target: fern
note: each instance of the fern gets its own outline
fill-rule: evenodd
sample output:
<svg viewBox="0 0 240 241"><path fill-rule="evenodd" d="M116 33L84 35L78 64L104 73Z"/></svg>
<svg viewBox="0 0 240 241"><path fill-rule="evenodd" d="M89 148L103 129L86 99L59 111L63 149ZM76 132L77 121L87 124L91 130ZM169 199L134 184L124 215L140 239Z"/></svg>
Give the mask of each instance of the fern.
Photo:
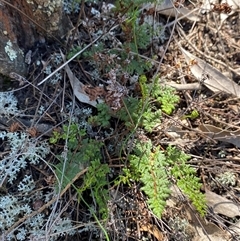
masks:
<svg viewBox="0 0 240 241"><path fill-rule="evenodd" d="M139 11L138 11L141 6L147 2L149 3L156 2L156 0L148 0L150 1L142 0L129 1L127 0L118 0L117 2L116 0L116 5L115 12L120 13L124 13L125 15L126 11L129 18L130 19L134 19L132 18L139 15L136 14L139 14Z"/></svg>
<svg viewBox="0 0 240 241"><path fill-rule="evenodd" d="M158 146L153 152L153 147L151 141L144 143L137 143L133 154L129 158L129 168L123 169L124 174L118 179L130 185L130 180L138 181L142 183L142 189L148 197L147 203L154 213L159 217L160 217L165 207L166 201L170 193L170 188L171 183L169 179L170 175L176 179L177 185L186 195L190 199L197 210L201 215L205 215L206 205L206 201L204 196L200 191L201 184L199 179L196 175L196 170L186 163L189 157L189 156L173 147L169 146L165 152L161 151Z"/></svg>
<svg viewBox="0 0 240 241"><path fill-rule="evenodd" d="M162 117L162 113L161 109L157 110L155 110L149 107L143 114L142 117L142 125L146 131L151 133L154 127L161 122L160 119Z"/></svg>
<svg viewBox="0 0 240 241"><path fill-rule="evenodd" d="M109 168L107 164L101 164L100 160L102 143L98 142L98 141L87 138L85 130L79 129L77 124L74 123L69 126L63 126L63 133L55 132L51 138L51 143L55 144L61 140L67 140L68 148L67 156L65 158L61 155L57 156L59 160L58 164L54 166L56 175L58 180L62 180L61 187L61 191L74 180L78 173L88 167L87 172L83 178L83 183L81 187L76 189L80 197L84 191L88 189L91 190L91 196L95 201L99 208L99 213L104 220L107 216L107 201L109 197L108 189L106 188L108 183L106 175L109 173ZM56 189L59 189L58 184Z"/></svg>
<svg viewBox="0 0 240 241"><path fill-rule="evenodd" d="M177 185L189 199L190 199L197 210L202 216L205 214L206 210L206 203L205 196L200 191L201 185L200 180L197 176L196 170L193 168L188 164L186 162L190 157L184 153L177 150L175 147L169 146L166 153L168 161L173 165L171 171L172 176L176 179L177 183Z"/></svg>
<svg viewBox="0 0 240 241"><path fill-rule="evenodd" d="M150 95L148 87L146 83L147 83L147 79L146 75L141 75L139 78L139 84L141 89L142 99L144 104L144 101L148 98L149 98Z"/></svg>
<svg viewBox="0 0 240 241"><path fill-rule="evenodd" d="M145 49L149 46L151 38L151 34L150 33L152 28L153 27L147 24L139 25L137 23L134 29L135 42L137 47L137 49Z"/></svg>
<svg viewBox="0 0 240 241"><path fill-rule="evenodd" d="M79 188L78 189L78 195L81 196L84 191L88 189L92 190L91 195L92 197L96 202L98 206L98 209L102 219L106 219L108 215L108 212L107 203L109 199L109 193L107 188L108 184L107 179L106 177L110 170L107 164L101 164L99 159L96 159L92 161L85 176L84 177L83 185Z"/></svg>
<svg viewBox="0 0 240 241"><path fill-rule="evenodd" d="M81 142L75 145L74 146L72 142L67 142L69 143L67 155L67 158L63 158L61 155L57 156L59 160L59 162L55 167L56 171L55 171L58 178L58 180L63 180L61 184L61 190L62 190L75 178L77 174L90 165L91 160L93 160L100 157L101 156L100 149L102 145L102 144L94 140L88 139L89 138L84 138Z"/></svg>
<svg viewBox="0 0 240 241"><path fill-rule="evenodd" d="M151 141L144 144L139 143L136 145L135 154L130 156L129 160L130 162L130 170L132 174L132 178L137 181L140 181L143 185L142 189L146 194L149 198L147 202L148 202L149 206L156 215L160 217L163 211L165 206L166 200L170 193L170 182L169 182L166 170L167 163L166 158L163 152L161 152L158 147L153 153L152 150L152 145Z"/></svg>
<svg viewBox="0 0 240 241"><path fill-rule="evenodd" d="M120 64L124 71L128 72L131 75L135 73L140 75L144 73L144 71L148 71L151 67L149 62L140 58L138 54L140 50L145 50L150 45L151 39L151 34L152 28L149 24L143 23L144 24L139 23L139 19L141 19L140 13L141 15L140 7L147 2L144 0L139 0L130 2L126 0L119 0L116 4L116 11L118 15L121 14L125 15L127 17L126 21L122 23L121 28L122 26L123 38L124 38L123 51L114 51L119 56L121 56L117 64ZM150 3L155 1L151 0ZM129 52L135 53L133 54Z"/></svg>
<svg viewBox="0 0 240 241"><path fill-rule="evenodd" d="M77 47L72 47L70 51L67 55L67 60L70 59L81 50L81 47L79 46L75 46ZM77 56L77 59L81 58L79 57L81 56Z"/></svg>
<svg viewBox="0 0 240 241"><path fill-rule="evenodd" d="M121 63L120 63L124 71L125 71L131 75L136 74L140 75L144 73L146 71L150 70L151 66L148 61L141 59L136 56L132 56L131 58L126 57L126 59L124 58L122 53L118 53L122 56L123 61L122 59Z"/></svg>
<svg viewBox="0 0 240 241"><path fill-rule="evenodd" d="M161 95L157 97L157 102L158 100L161 104L161 109L167 114L171 114L172 112L175 108L176 103L178 103L179 99L179 97L178 96L174 94L175 90L169 87L163 87L162 89L162 93Z"/></svg>
<svg viewBox="0 0 240 241"><path fill-rule="evenodd" d="M97 106L98 114L95 116L90 116L88 120L88 122L94 126L98 126L99 125L103 127L108 127L110 124L111 115L110 114L110 107L104 103L99 103L101 104L97 104Z"/></svg>
<svg viewBox="0 0 240 241"><path fill-rule="evenodd" d="M151 90L151 94L152 98L156 100L161 106L161 109L167 114L171 114L173 110L174 110L176 105L179 101L179 96L175 94L175 89L171 87L167 86L163 86L161 85L158 77L157 77L152 80L152 83L149 84L149 89Z"/></svg>

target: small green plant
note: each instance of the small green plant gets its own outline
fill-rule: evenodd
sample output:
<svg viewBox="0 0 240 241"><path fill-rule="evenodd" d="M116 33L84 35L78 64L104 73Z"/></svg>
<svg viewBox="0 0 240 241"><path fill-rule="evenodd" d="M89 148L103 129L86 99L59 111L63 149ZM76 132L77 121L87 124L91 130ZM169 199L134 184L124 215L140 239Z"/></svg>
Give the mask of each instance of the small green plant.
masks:
<svg viewBox="0 0 240 241"><path fill-rule="evenodd" d="M149 85L148 83L148 88L150 91L150 95L161 107L162 111L169 115L172 113L176 106L176 105L179 101L179 97L176 93L174 88L168 86L164 86L160 84L160 81L158 76L154 78L153 78L151 83Z"/></svg>
<svg viewBox="0 0 240 241"><path fill-rule="evenodd" d="M190 114L186 115L183 116L183 120L184 119L190 118L192 120L197 119L195 118L199 117L199 112L197 110L193 110Z"/></svg>
<svg viewBox="0 0 240 241"><path fill-rule="evenodd" d="M79 195L82 195L83 191L90 190L91 195L95 202L98 206L101 217L105 219L107 216L107 201L109 197L107 186L107 175L109 172L109 168L107 164L101 164L100 160L102 143L98 142L98 141L87 138L85 130L79 129L77 124L74 123L68 126L66 125L63 126L63 133L54 132L52 137L50 138L50 142L54 144L61 140L65 140L67 143L67 148L68 150L66 156L62 155L58 155L59 163L55 165L55 171L57 178L61 184L61 191L68 185L73 183L72 182L78 174L83 170L87 168L87 172L83 178L83 182L80 188L76 188ZM59 183L56 188L59 189Z"/></svg>
<svg viewBox="0 0 240 241"><path fill-rule="evenodd" d="M200 215L204 216L204 215L206 211L206 203L205 194L201 193L200 189L202 185L200 182L200 178L197 177L197 174L195 169L185 162L187 162L187 161L190 157L183 152L181 152L174 147L170 146L169 145L166 151L166 156L169 164L171 165L170 174L175 178L177 185L182 191L192 202L196 209L200 214Z"/></svg>
<svg viewBox="0 0 240 241"><path fill-rule="evenodd" d="M162 113L161 109L151 108L150 107L146 109L146 110L142 115L142 125L144 129L148 132L152 132L152 130L158 125L156 124L160 124L160 118L162 117Z"/></svg>
<svg viewBox="0 0 240 241"><path fill-rule="evenodd" d="M204 195L200 191L201 184L200 179L196 177L196 170L185 162L190 158L186 154L178 150L174 147L169 146L164 153L159 147L153 148L151 141L144 143L137 143L133 154L129 156L129 168L123 169L124 173L119 180L129 184L133 181L138 181L142 183L142 189L148 197L148 201L149 206L156 215L160 217L165 207L166 200L170 193L170 184L171 186L170 176L174 177L178 186L187 196L201 215L205 215L206 203Z"/></svg>
<svg viewBox="0 0 240 241"><path fill-rule="evenodd" d="M116 116L116 117L125 122L125 124L129 129L133 129L137 123L141 109L140 110L141 106L139 104L139 99L134 97L128 97L123 99L124 105L121 109L117 111Z"/></svg>
<svg viewBox="0 0 240 241"><path fill-rule="evenodd" d="M111 117L110 112L110 107L104 103L97 104L97 107L98 114L94 116L90 116L88 120L89 123L94 126L99 126L106 127L110 126L110 121Z"/></svg>
<svg viewBox="0 0 240 241"><path fill-rule="evenodd" d="M163 211L165 206L165 202L170 193L170 181L168 180L168 176L166 170L168 164L165 157L163 152L156 148L153 153L152 148L152 144L149 140L146 144L137 143L135 153L134 155L130 155L129 159L130 163L130 170L132 171L135 181L139 181L143 184L142 189L148 197L148 201L149 206L156 215L160 217Z"/></svg>
<svg viewBox="0 0 240 241"><path fill-rule="evenodd" d="M72 123L70 126L70 127L66 125L63 125L63 129L62 133L58 131L53 131L53 135L51 136L49 140L51 144L56 144L60 139L64 140L68 140L71 146L70 146L71 148L76 146L79 139L84 136L86 135L86 131L83 129L79 129L78 125L76 123Z"/></svg>
<svg viewBox="0 0 240 241"><path fill-rule="evenodd" d="M123 100L125 104L121 109L114 113L110 109L108 105L104 103L97 105L98 113L97 115L89 117L88 121L91 125L96 126L108 127L110 124L110 120L112 116L118 118L124 122L126 126L130 129L134 129L136 125L144 128L147 132L151 132L156 125L160 123L161 113L161 109L157 109L149 104L145 104L144 111L142 111L143 106L142 101L137 98L129 97Z"/></svg>
<svg viewBox="0 0 240 241"><path fill-rule="evenodd" d="M147 83L147 79L145 75L141 75L143 76L140 76L139 81L140 86L142 95L143 96L143 100L151 99L152 103L156 105L161 107L162 111L169 115L175 109L176 105L179 101L179 97L180 96L176 95L175 89L171 88L173 87L165 86L161 85L160 82L158 75L149 82L151 83Z"/></svg>
<svg viewBox="0 0 240 241"><path fill-rule="evenodd" d="M125 121L127 126L131 119L135 126L137 122L148 132L152 132L153 128L159 123L162 116L162 111L170 115L179 101L179 96L176 94L174 89L170 87L165 87L161 86L159 82L159 78L155 78L149 83L147 83L147 79L145 75L141 75L139 78L139 83L141 90L142 96L141 100L134 98L129 98L125 100L125 107L120 110L117 115L120 119Z"/></svg>
<svg viewBox="0 0 240 241"><path fill-rule="evenodd" d="M158 100L161 105L161 107L164 112L169 115L172 113L175 108L176 103L180 102L179 101L179 96L175 95L175 90L173 88L169 87L162 87L160 91L160 93L157 97L157 102Z"/></svg>
<svg viewBox="0 0 240 241"><path fill-rule="evenodd" d="M113 113L110 108L107 104L103 103L97 105L98 114L89 118L88 122L93 125L100 125L106 127L110 125L110 120L112 116L116 117L125 122L125 124L129 129L133 129L137 126L142 127L148 132L152 132L153 128L158 124L160 124L162 115L162 111L166 112L167 114L171 114L179 100L179 96L176 95L174 90L170 87L162 87L159 83L158 78L156 78L151 82L147 84L147 79L145 75L141 75L139 79L140 86L142 95L141 100L136 97L127 97L122 100L124 104L122 108L117 111Z"/></svg>
<svg viewBox="0 0 240 241"><path fill-rule="evenodd" d="M78 193L81 197L83 193L86 189L91 190L91 195L93 199L94 199L98 206L98 209L102 219L106 219L108 216L108 212L107 203L109 199L109 193L107 188L108 186L108 182L106 178L106 177L110 170L107 164L101 164L99 159L96 159L92 161L85 176L84 177L83 183L81 187L77 188Z"/></svg>
<svg viewBox="0 0 240 241"><path fill-rule="evenodd" d="M123 35L124 40L123 49L125 51L115 51L116 54L120 55L120 63L123 69L130 74L136 73L140 75L144 73L144 71L149 70L151 66L148 61L140 58L138 54L140 50L145 50L150 44L151 40L151 36L152 26L147 23L139 23L141 13L140 9L143 3L147 3L143 0L139 0L131 2L124 0L120 0L116 3L116 7L115 11L119 14L120 12L126 16L126 20L121 24ZM152 2L154 1L147 1Z"/></svg>
<svg viewBox="0 0 240 241"><path fill-rule="evenodd" d="M70 59L81 50L81 47L79 46L75 46L77 47L72 47L68 54L67 55L67 60ZM78 56L77 58L78 60L80 56Z"/></svg>
<svg viewBox="0 0 240 241"><path fill-rule="evenodd" d="M139 52L148 48L151 43L153 25L145 22L141 23L141 19L142 10L141 12L142 4L146 4L146 0L139 0L132 2L125 0L118 0L115 4L116 7L112 10L118 17L116 20L120 18L124 19L120 25L121 31L121 48L111 44L116 41L112 38L112 34L106 35L90 48L82 53L82 58L88 62L92 67L93 65L96 71L96 67L98 73L107 73L111 69L119 68L119 71L123 73L127 73L131 75L136 73L140 75L152 68L152 65L150 61L142 58L139 56ZM75 54L80 51L81 47L77 46L72 48L68 53L67 58L71 58ZM100 31L93 33L98 36L104 33ZM149 2L155 2L151 0ZM115 31L114 29L111 33Z"/></svg>

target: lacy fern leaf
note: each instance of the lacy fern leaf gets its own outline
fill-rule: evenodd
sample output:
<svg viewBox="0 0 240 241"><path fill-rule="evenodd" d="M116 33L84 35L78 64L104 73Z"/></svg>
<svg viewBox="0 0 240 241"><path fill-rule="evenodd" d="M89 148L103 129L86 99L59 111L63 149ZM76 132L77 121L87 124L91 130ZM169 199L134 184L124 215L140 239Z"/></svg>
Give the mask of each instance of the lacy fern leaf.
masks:
<svg viewBox="0 0 240 241"><path fill-rule="evenodd" d="M200 192L201 185L200 180L201 179L197 177L196 170L188 164L186 162L190 157L184 153L179 151L175 147L169 146L167 149L167 158L169 162L173 164L171 171L171 175L176 179L177 185L182 191L192 202L197 211L201 214L200 215L204 216L207 207L206 204L206 200L204 194Z"/></svg>
<svg viewBox="0 0 240 241"><path fill-rule="evenodd" d="M166 200L170 193L170 183L166 171L166 167L168 164L165 157L164 153L157 148L153 153L152 150L152 145L151 141L144 144L138 143L136 146L136 155L130 155L130 168L134 174L143 185L142 189L146 194L149 198L147 202L148 202L149 206L156 215L160 217L163 211L165 206Z"/></svg>
<svg viewBox="0 0 240 241"><path fill-rule="evenodd" d="M186 163L189 158L189 156L174 147L169 146L165 152L160 150L159 146L153 150L153 146L150 140L148 142L142 143L138 142L135 147L134 154L129 156L130 167L124 169L125 176L121 176L120 179L126 183L130 184L129 180L138 181L142 183L142 189L148 197L147 203L154 214L160 217L165 207L167 197L169 198L171 182L169 178L171 176L175 178L177 185L192 202L194 206L202 216L205 214L206 206L206 201L204 195L200 191L201 184L199 178L197 177L196 170Z"/></svg>

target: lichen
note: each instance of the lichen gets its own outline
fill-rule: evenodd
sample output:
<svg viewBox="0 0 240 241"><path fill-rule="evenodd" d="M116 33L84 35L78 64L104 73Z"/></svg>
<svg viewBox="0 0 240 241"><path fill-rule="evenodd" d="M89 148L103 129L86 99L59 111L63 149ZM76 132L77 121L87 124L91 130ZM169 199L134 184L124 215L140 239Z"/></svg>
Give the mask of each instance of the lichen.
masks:
<svg viewBox="0 0 240 241"><path fill-rule="evenodd" d="M34 4L35 11L40 10L44 13L46 13L48 17L49 17L60 8L62 4L62 0L47 0L49 1L43 0L27 0L27 3L30 4Z"/></svg>
<svg viewBox="0 0 240 241"><path fill-rule="evenodd" d="M34 4L34 2L30 0L27 0L27 3L32 4Z"/></svg>
<svg viewBox="0 0 240 241"><path fill-rule="evenodd" d="M55 12L57 8L58 9L61 6L62 2L61 0L56 0L52 1L44 1L44 3L42 4L38 4L38 8L42 8L43 12L47 14L48 16L52 16L50 15Z"/></svg>
<svg viewBox="0 0 240 241"><path fill-rule="evenodd" d="M13 45L11 41L9 40L6 45L5 47L5 51L8 56L12 62L13 61L17 58L17 52L13 49Z"/></svg>

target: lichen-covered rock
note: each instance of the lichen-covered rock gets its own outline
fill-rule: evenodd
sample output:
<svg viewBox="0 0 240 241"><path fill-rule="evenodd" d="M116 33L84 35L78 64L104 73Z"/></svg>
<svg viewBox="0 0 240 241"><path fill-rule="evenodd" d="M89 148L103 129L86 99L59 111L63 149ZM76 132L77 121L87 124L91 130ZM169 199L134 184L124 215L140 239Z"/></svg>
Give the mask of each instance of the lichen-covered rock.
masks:
<svg viewBox="0 0 240 241"><path fill-rule="evenodd" d="M43 29L47 30L48 36L52 35L56 37L62 37L62 35L66 33L66 29L68 21L63 15L62 12L62 4L63 4L62 0L26 0L28 4L32 10L33 14L33 18L37 23L41 23L41 27L39 30L41 33Z"/></svg>
<svg viewBox="0 0 240 241"><path fill-rule="evenodd" d="M13 42L8 38L4 36L3 38L0 34L0 54L1 58L0 73L7 76L12 72L16 72L21 75L25 75L26 73L26 68L24 60L24 54L22 50L18 45L16 42Z"/></svg>
<svg viewBox="0 0 240 241"><path fill-rule="evenodd" d="M44 38L48 40L60 40L66 34L69 29L69 20L63 15L62 8L62 0L10 0L5 2L0 2L0 14L1 18L0 27L2 31L0 31L0 55L1 61L0 70L0 74L9 75L12 71L20 75L26 75L27 67L24 58L24 54L33 47L35 43L39 41L39 39Z"/></svg>

